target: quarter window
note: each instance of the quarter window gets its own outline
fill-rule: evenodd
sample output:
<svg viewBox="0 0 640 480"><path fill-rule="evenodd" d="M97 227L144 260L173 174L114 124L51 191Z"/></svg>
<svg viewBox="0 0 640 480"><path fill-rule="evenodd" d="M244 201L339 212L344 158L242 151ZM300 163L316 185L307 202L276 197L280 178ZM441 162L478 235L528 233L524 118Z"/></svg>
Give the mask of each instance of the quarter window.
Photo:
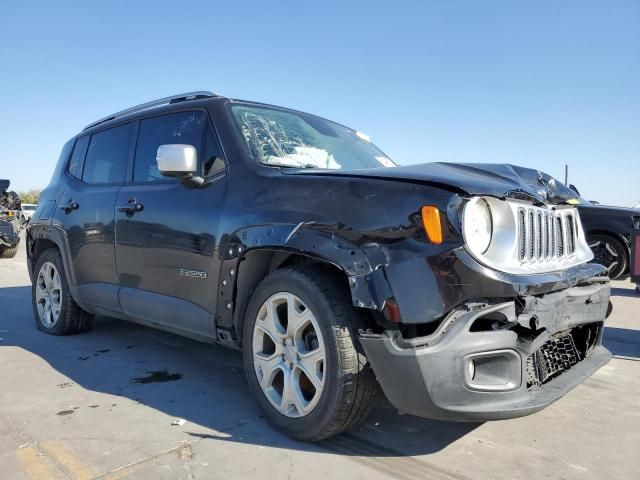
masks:
<svg viewBox="0 0 640 480"><path fill-rule="evenodd" d="M89 136L85 136L77 139L75 145L68 167L68 173L77 178L81 178L82 174L82 166L87 149L89 141Z"/></svg>
<svg viewBox="0 0 640 480"><path fill-rule="evenodd" d="M99 132L91 136L87 152L82 178L84 182L92 184L102 184L123 183L125 179L128 160L134 124L130 123Z"/></svg>
<svg viewBox="0 0 640 480"><path fill-rule="evenodd" d="M192 112L183 112L150 118L141 121L136 150L134 172L134 182L142 182L175 181L175 179L163 175L159 172L156 161L158 147L167 144L185 144L196 147L198 161L202 159L202 149L204 130L207 124L205 114L202 110Z"/></svg>

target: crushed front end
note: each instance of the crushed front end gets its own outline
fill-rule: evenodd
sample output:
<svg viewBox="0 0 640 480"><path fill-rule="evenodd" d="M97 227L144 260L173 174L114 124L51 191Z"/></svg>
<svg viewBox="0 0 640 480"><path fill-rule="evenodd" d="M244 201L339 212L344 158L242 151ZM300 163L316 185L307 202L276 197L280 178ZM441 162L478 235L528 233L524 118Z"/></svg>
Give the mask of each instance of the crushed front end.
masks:
<svg viewBox="0 0 640 480"><path fill-rule="evenodd" d="M465 421L495 420L523 416L542 409L582 382L610 359L611 355L602 345L604 322L610 311L610 282L603 267L587 263L591 254L585 240L578 212L569 206L552 206L485 197L471 197L458 208L460 230L466 244L426 258L404 257L385 266L385 274L400 314L398 328L361 332L360 342L387 398L400 412L431 418ZM476 220L484 215L487 220Z"/></svg>

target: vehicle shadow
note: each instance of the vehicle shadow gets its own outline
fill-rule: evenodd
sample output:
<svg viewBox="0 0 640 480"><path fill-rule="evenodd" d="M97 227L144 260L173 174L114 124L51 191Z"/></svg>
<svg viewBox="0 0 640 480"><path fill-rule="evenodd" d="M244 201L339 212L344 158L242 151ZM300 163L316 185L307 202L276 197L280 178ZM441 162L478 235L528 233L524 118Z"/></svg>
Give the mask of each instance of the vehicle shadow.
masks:
<svg viewBox="0 0 640 480"><path fill-rule="evenodd" d="M215 441L239 442L281 448L365 457L400 457L422 455L439 451L478 427L480 423L451 423L399 415L385 399L381 400L361 426L345 434L317 444L297 442L278 433L266 422L250 394L244 375L241 353L216 345L210 345L112 318L100 317L95 320L93 331L84 334L62 337L47 335L36 330L31 310L30 287L0 288L0 347L13 346L35 354L72 382L89 390L123 397L189 422L187 432L191 437Z"/></svg>
<svg viewBox="0 0 640 480"><path fill-rule="evenodd" d="M640 330L627 329L607 326L604 331L603 342L604 346L611 351L614 356L621 357L628 357L640 360Z"/></svg>

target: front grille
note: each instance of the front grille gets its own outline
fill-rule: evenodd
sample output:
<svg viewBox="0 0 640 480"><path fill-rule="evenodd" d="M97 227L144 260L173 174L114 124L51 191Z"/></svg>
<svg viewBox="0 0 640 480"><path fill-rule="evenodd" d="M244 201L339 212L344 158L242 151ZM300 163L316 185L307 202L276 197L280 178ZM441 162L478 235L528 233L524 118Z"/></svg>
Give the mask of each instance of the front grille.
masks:
<svg viewBox="0 0 640 480"><path fill-rule="evenodd" d="M572 337L570 333L549 340L537 351L530 356L527 363L528 370L527 375L528 381L533 385L540 385L545 383L554 377L570 368L580 360L579 354ZM528 368L532 369L531 373Z"/></svg>
<svg viewBox="0 0 640 480"><path fill-rule="evenodd" d="M566 371L588 356L597 343L602 329L602 322L575 327L569 331L556 334L547 341L536 351L527 358L526 366L527 370L527 388L538 387Z"/></svg>
<svg viewBox="0 0 640 480"><path fill-rule="evenodd" d="M561 211L550 211L537 207L529 207L518 209L518 250L519 260L524 263L541 262L564 258L572 256L576 252L577 232L575 215Z"/></svg>

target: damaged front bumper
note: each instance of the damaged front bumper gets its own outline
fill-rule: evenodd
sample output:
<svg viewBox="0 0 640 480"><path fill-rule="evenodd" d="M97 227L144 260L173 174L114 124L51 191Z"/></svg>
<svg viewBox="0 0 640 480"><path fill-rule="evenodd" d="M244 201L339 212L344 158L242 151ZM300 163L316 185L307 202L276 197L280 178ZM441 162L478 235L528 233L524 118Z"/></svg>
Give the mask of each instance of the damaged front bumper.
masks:
<svg viewBox="0 0 640 480"><path fill-rule="evenodd" d="M18 244L20 240L19 233L21 229L13 224L16 222L0 219L0 246L5 247L11 248Z"/></svg>
<svg viewBox="0 0 640 480"><path fill-rule="evenodd" d="M468 303L453 311L432 335L406 340L397 335L361 333L360 340L369 361L387 398L401 412L429 418L465 421L495 420L523 416L542 409L562 396L608 362L612 355L601 344L604 320L608 313L610 288L606 278L596 278L573 287L539 296L524 296L512 301L497 303Z"/></svg>

